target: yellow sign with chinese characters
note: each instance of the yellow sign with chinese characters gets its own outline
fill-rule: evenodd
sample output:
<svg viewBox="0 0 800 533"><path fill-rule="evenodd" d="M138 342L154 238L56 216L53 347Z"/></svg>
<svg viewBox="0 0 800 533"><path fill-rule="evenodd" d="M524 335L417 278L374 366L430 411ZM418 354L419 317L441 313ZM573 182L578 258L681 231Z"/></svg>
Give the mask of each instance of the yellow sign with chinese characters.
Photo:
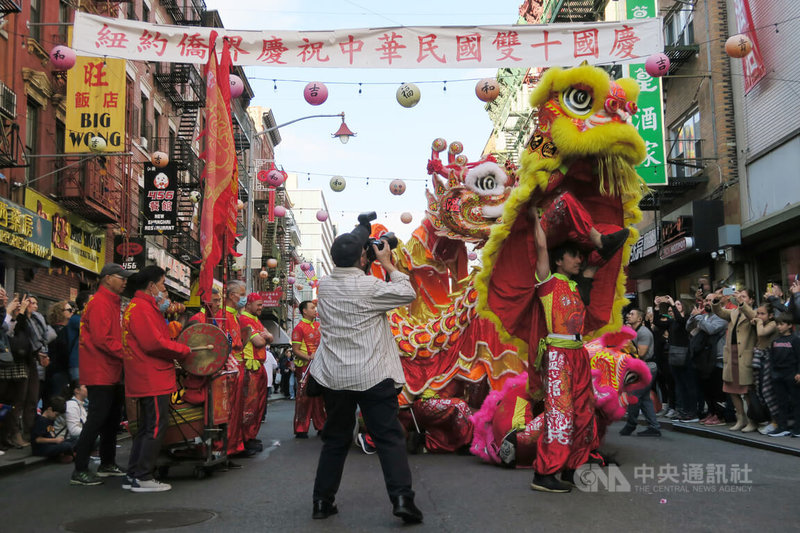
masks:
<svg viewBox="0 0 800 533"><path fill-rule="evenodd" d="M121 59L83 57L79 56L74 67L68 71L67 76L65 153L83 153L93 151L90 147L91 140L95 137L100 137L106 142L104 151L115 152L123 151L125 138L126 78L126 61Z"/></svg>
<svg viewBox="0 0 800 533"><path fill-rule="evenodd" d="M105 263L106 253L106 233L104 228L94 224L72 213L62 206L31 189L27 189L25 195L25 206L36 214L52 223L51 241L52 245L52 256L95 273L99 273Z"/></svg>
<svg viewBox="0 0 800 533"><path fill-rule="evenodd" d="M52 232L50 222L38 216L31 211L0 197L0 250L24 257L38 264L48 264L52 254L50 240L50 236Z"/></svg>

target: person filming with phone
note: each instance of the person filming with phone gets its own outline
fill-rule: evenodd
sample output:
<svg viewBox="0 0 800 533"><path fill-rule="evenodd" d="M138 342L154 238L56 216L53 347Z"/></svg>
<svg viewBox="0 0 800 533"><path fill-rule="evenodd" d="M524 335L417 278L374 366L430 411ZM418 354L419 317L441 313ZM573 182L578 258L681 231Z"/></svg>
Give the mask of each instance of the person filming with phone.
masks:
<svg viewBox="0 0 800 533"><path fill-rule="evenodd" d="M358 405L376 446L383 472L386 488L393 506L392 513L407 523L420 523L423 518L422 512L416 507L403 429L398 419L398 392L405 382L403 370L386 312L412 302L417 296L408 276L397 269L392 261L391 243L386 238L379 243L369 240L374 212L358 216L359 225L349 233L340 234L334 241L330 251L335 267L332 273L320 280L318 291L318 313L321 325L321 341L309 368L310 376L320 388L328 418L322 432L323 447L320 455L313 492L313 519L324 519L338 512L335 501L348 451L351 446ZM372 254L387 273L389 282L365 274Z"/></svg>

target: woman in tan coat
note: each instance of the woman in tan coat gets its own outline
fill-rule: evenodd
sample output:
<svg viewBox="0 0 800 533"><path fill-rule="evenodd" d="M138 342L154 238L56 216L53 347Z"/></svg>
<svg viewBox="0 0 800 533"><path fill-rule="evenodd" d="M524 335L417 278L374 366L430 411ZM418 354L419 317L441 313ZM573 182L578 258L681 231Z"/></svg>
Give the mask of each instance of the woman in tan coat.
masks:
<svg viewBox="0 0 800 533"><path fill-rule="evenodd" d="M757 340L757 331L751 320L756 316L753 307L755 300L753 290L744 289L735 293L735 299L730 300L738 307L731 309L726 309L721 304L720 294L714 301L713 306L714 313L729 322L726 334L726 342L723 353L723 391L729 394L736 411L737 423L729 429L735 431L746 429L750 431L757 429L757 425L747 419L742 396L747 395L749 388L753 383L752 361L753 357L753 349Z"/></svg>

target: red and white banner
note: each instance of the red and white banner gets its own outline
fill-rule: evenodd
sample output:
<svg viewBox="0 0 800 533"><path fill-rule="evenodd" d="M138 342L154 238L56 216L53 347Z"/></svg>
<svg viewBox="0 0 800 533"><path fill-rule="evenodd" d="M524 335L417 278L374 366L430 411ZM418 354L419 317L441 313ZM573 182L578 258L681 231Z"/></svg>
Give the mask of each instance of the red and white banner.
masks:
<svg viewBox="0 0 800 533"><path fill-rule="evenodd" d="M263 301L263 305L265 308L274 307L279 307L282 294L282 288L279 287L272 291L260 291L259 294Z"/></svg>
<svg viewBox="0 0 800 533"><path fill-rule="evenodd" d="M742 59L744 74L745 95L766 75L767 71L758 44L748 0L734 0L734 9L737 22L738 32L747 36L752 41L752 51Z"/></svg>
<svg viewBox="0 0 800 533"><path fill-rule="evenodd" d="M640 61L654 53L663 51L662 18L630 20L614 22L567 23L541 25L520 25L441 27L428 26L318 31L242 31L214 28L162 25L123 19L114 19L78 12L75 17L72 46L80 56L114 57L144 61L191 63L208 63L209 35L214 31L229 41L233 63L238 65L285 67L400 68L446 68L556 66L574 66L586 61L592 64L607 64Z"/></svg>

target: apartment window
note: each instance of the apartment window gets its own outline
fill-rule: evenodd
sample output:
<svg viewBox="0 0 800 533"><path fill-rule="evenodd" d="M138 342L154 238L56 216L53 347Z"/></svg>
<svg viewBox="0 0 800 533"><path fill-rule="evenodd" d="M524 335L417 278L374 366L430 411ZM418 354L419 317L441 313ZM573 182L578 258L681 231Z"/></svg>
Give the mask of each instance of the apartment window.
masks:
<svg viewBox="0 0 800 533"><path fill-rule="evenodd" d="M670 172L672 177L681 178L694 175L702 169L696 168L700 164L702 140L700 130L700 115L699 110L694 110L672 126L669 132L670 153L669 158L674 162L670 164Z"/></svg>
<svg viewBox="0 0 800 533"><path fill-rule="evenodd" d="M154 140L160 136L161 115L155 108L154 111L153 131L152 133ZM164 147L154 145L153 148L157 148L163 151ZM168 146L167 149L168 152Z"/></svg>
<svg viewBox="0 0 800 533"><path fill-rule="evenodd" d="M148 98L142 93L140 103L141 104L140 111L140 137L145 138L149 137L147 132L148 126L147 116Z"/></svg>
<svg viewBox="0 0 800 533"><path fill-rule="evenodd" d="M41 39L41 26L37 25L41 22L41 4L42 0L30 0L30 22L31 24L29 28L30 36L38 41Z"/></svg>
<svg viewBox="0 0 800 533"><path fill-rule="evenodd" d="M34 155L38 154L39 120L40 111L41 107L34 101L28 98L27 103L26 121L25 142L26 155ZM25 170L26 182L35 179L37 172L37 162L38 158L29 158L28 165Z"/></svg>
<svg viewBox="0 0 800 533"><path fill-rule="evenodd" d="M127 17L130 20L137 20L136 13L136 5L135 1L131 0L128 4Z"/></svg>
<svg viewBox="0 0 800 533"><path fill-rule="evenodd" d="M60 0L59 5L59 23L63 24L59 28L59 32L58 32L60 40L63 44L67 42L68 34L68 26L66 25L70 23L70 5L63 0Z"/></svg>
<svg viewBox="0 0 800 533"><path fill-rule="evenodd" d="M150 22L150 10L147 5L143 2L142 5L142 21L145 22Z"/></svg>
<svg viewBox="0 0 800 533"><path fill-rule="evenodd" d="M693 10L687 9L683 9L674 12L668 16L664 23L665 43L668 46L686 46L695 44L693 29Z"/></svg>

